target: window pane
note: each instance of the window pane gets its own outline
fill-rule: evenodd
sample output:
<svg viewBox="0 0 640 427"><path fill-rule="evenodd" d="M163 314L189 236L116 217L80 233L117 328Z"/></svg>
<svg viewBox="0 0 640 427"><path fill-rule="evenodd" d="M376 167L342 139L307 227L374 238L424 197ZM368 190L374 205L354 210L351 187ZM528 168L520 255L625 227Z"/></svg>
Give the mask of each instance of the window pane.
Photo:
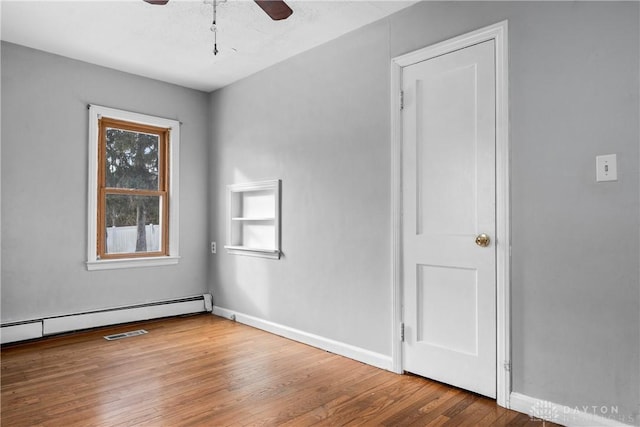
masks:
<svg viewBox="0 0 640 427"><path fill-rule="evenodd" d="M162 246L162 230L159 221L161 210L161 196L139 196L106 194L106 242L105 253L110 254L144 252L158 252Z"/></svg>
<svg viewBox="0 0 640 427"><path fill-rule="evenodd" d="M159 143L159 136L155 135L113 128L106 128L106 187L114 188L147 189L158 190Z"/></svg>

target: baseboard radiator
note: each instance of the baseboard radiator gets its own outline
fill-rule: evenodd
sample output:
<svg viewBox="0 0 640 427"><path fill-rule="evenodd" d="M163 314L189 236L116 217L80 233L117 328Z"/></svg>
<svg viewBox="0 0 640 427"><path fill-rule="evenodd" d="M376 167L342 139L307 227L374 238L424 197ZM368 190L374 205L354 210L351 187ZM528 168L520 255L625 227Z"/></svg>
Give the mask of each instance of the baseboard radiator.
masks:
<svg viewBox="0 0 640 427"><path fill-rule="evenodd" d="M145 320L203 312L212 310L212 298L210 294L147 303L85 312L10 323L0 325L0 340L2 344L39 338L50 335L98 327Z"/></svg>

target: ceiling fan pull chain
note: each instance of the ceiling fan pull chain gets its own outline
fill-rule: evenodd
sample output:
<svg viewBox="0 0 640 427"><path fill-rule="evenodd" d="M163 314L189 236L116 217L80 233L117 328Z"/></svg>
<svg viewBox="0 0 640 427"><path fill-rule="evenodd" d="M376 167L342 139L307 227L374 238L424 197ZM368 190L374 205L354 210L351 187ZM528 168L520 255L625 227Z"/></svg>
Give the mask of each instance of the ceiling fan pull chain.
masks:
<svg viewBox="0 0 640 427"><path fill-rule="evenodd" d="M216 11L217 7L217 0L213 0L213 19L212 24L210 29L214 34L214 48L213 50L214 56L217 55L218 51L217 46L217 26L216 21L217 15Z"/></svg>

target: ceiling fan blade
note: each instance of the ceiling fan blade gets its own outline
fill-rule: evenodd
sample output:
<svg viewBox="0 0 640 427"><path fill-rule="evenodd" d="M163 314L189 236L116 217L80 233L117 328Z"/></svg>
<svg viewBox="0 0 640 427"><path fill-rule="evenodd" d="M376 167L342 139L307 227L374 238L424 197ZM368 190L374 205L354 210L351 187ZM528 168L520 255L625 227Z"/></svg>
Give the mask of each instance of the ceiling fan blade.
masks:
<svg viewBox="0 0 640 427"><path fill-rule="evenodd" d="M163 5L167 4L169 0L142 0L150 4L155 5Z"/></svg>
<svg viewBox="0 0 640 427"><path fill-rule="evenodd" d="M272 20L282 20L288 18L293 12L291 8L282 0L254 0Z"/></svg>

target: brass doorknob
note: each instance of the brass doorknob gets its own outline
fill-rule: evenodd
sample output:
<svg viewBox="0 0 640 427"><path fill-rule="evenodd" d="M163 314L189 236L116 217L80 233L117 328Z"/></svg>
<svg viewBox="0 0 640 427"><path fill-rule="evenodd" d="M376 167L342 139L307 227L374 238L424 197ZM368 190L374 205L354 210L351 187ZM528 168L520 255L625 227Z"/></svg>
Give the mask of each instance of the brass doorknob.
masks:
<svg viewBox="0 0 640 427"><path fill-rule="evenodd" d="M485 247L489 246L490 242L490 238L487 234L481 233L483 234L480 234L476 237L475 242L478 246Z"/></svg>

